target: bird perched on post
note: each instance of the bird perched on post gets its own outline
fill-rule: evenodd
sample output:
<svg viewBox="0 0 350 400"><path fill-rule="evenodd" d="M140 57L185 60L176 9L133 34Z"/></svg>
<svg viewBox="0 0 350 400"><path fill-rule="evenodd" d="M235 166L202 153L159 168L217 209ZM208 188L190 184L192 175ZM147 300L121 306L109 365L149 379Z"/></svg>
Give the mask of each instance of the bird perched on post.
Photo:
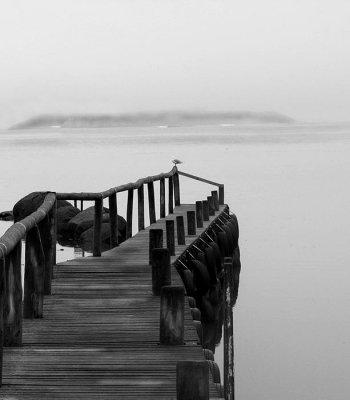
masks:
<svg viewBox="0 0 350 400"><path fill-rule="evenodd" d="M178 164L182 164L182 161L178 159L177 160L176 158L172 160L172 164L173 162L175 166Z"/></svg>

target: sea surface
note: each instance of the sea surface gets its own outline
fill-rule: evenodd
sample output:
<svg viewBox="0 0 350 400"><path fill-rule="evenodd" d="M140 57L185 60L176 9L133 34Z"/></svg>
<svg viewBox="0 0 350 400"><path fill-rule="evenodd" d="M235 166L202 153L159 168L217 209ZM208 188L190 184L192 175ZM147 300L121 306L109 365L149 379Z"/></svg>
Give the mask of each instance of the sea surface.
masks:
<svg viewBox="0 0 350 400"><path fill-rule="evenodd" d="M246 400L344 400L350 393L350 146L350 124L337 124L235 125L91 129L58 129L15 131L0 131L0 211L9 210L18 199L33 191L100 191L147 176L170 171L172 167L171 159L178 158L184 162L178 167L183 171L225 184L225 200L238 218L240 225L240 242L242 267L238 301L234 309L236 399ZM192 202L205 198L213 187L181 177L182 202ZM59 248L59 259L74 257L73 250ZM125 216L126 200L121 196L119 202L119 212ZM10 224L0 223L0 235ZM216 359L221 363L220 348Z"/></svg>

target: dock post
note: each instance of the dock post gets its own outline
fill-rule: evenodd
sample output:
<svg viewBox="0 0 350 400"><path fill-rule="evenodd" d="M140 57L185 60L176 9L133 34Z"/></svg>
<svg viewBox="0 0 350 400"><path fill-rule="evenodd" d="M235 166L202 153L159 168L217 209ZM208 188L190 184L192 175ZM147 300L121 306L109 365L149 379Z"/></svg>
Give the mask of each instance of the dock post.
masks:
<svg viewBox="0 0 350 400"><path fill-rule="evenodd" d="M220 205L224 205L224 185L220 185L222 186L219 186L219 203Z"/></svg>
<svg viewBox="0 0 350 400"><path fill-rule="evenodd" d="M214 207L215 211L218 211L219 209L219 202L218 193L215 189L214 191L211 191L211 194L213 199Z"/></svg>
<svg viewBox="0 0 350 400"><path fill-rule="evenodd" d="M196 218L197 228L202 228L203 226L203 205L202 201L196 201Z"/></svg>
<svg viewBox="0 0 350 400"><path fill-rule="evenodd" d="M163 248L163 229L150 229L149 232L149 263L151 266L152 262L152 255L153 249L158 248Z"/></svg>
<svg viewBox="0 0 350 400"><path fill-rule="evenodd" d="M177 361L176 374L177 400L209 400L209 366L207 361Z"/></svg>
<svg viewBox="0 0 350 400"><path fill-rule="evenodd" d="M174 192L175 202L175 206L179 206L181 204L180 199L180 190L179 179L179 175L180 174L176 173L174 175Z"/></svg>
<svg viewBox="0 0 350 400"><path fill-rule="evenodd" d="M232 286L234 277L233 276L233 259L230 257L225 257L224 260L224 380L225 400L234 400L235 396L234 389L234 348L233 325L233 309Z"/></svg>
<svg viewBox="0 0 350 400"><path fill-rule="evenodd" d="M209 221L209 205L208 200L205 200L202 202L203 206L203 220L205 221Z"/></svg>
<svg viewBox="0 0 350 400"><path fill-rule="evenodd" d="M131 237L132 237L132 230L133 210L133 189L129 189L128 191L127 210L127 220L126 233L126 237L127 239Z"/></svg>
<svg viewBox="0 0 350 400"><path fill-rule="evenodd" d="M110 228L110 248L115 248L118 244L118 227L117 206L117 194L115 193L110 196L109 197L109 206Z"/></svg>
<svg viewBox="0 0 350 400"><path fill-rule="evenodd" d="M187 211L187 223L188 235L196 235L196 215L195 211Z"/></svg>
<svg viewBox="0 0 350 400"><path fill-rule="evenodd" d="M174 256L175 254L175 225L174 220L167 220L166 223L166 235L167 247L169 250L171 256Z"/></svg>
<svg viewBox="0 0 350 400"><path fill-rule="evenodd" d="M102 198L100 199L96 199L95 202L95 210L94 221L93 242L93 256L96 257L100 257L101 255L101 232L102 224L103 204L103 200Z"/></svg>
<svg viewBox="0 0 350 400"><path fill-rule="evenodd" d="M177 229L177 235L178 245L185 245L185 233L184 224L184 220L183 216L178 216L176 217Z"/></svg>
<svg viewBox="0 0 350 400"><path fill-rule="evenodd" d="M167 286L171 285L171 271L170 254L169 249L165 248L154 248L152 252L152 289L153 295L159 296L161 293L161 289L163 286Z"/></svg>
<svg viewBox="0 0 350 400"><path fill-rule="evenodd" d="M144 190L143 183L138 189L138 230L140 231L145 229L144 216Z"/></svg>
<svg viewBox="0 0 350 400"><path fill-rule="evenodd" d="M160 321L160 344L169 345L184 345L184 312L185 290L183 286L163 286L161 289Z"/></svg>
<svg viewBox="0 0 350 400"><path fill-rule="evenodd" d="M148 188L149 209L149 214L150 224L152 224L156 222L156 217L155 202L154 189L154 185L153 181L147 184Z"/></svg>
<svg viewBox="0 0 350 400"><path fill-rule="evenodd" d="M5 257L5 288L3 302L3 316L4 320L3 333L3 346L22 346L22 290L21 267L21 249L22 245L21 240L12 251L10 254Z"/></svg>
<svg viewBox="0 0 350 400"><path fill-rule="evenodd" d="M165 200L165 178L161 178L160 181L160 218L165 218L166 211Z"/></svg>
<svg viewBox="0 0 350 400"><path fill-rule="evenodd" d="M171 175L168 180L169 188L168 186L169 198L169 214L172 214L174 209L173 203L174 197L174 191L173 178Z"/></svg>
<svg viewBox="0 0 350 400"><path fill-rule="evenodd" d="M215 214L215 212L214 201L212 196L209 196L207 197L209 209L209 216L214 216Z"/></svg>
<svg viewBox="0 0 350 400"><path fill-rule="evenodd" d="M24 296L23 303L23 318L31 319L36 318L42 318L43 314L43 303L44 281L44 267L45 263L44 254L40 237L39 227L35 226L26 234L25 263Z"/></svg>

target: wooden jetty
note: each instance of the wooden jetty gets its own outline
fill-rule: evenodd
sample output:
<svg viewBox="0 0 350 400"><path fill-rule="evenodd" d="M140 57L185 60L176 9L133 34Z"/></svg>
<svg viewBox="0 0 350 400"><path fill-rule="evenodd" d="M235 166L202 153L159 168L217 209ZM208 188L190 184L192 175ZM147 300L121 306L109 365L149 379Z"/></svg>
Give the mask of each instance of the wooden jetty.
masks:
<svg viewBox="0 0 350 400"><path fill-rule="evenodd" d="M224 325L224 339L226 348L224 385L220 383L219 372L211 351L202 347L201 314L181 277L181 272L189 270L186 264L217 235L232 237L226 228L233 225L228 206L224 204L222 185L180 172L176 167L169 173L151 177L98 194L84 193L57 194L49 193L39 209L21 221L14 224L0 240L1 329L2 353L2 385L0 389L0 400L51 399L234 399L233 380L232 285L233 278L226 279L224 302L227 316ZM55 203L58 198L84 201L95 200L94 256L77 258L56 265L55 258ZM180 203L179 174L219 186L219 194L214 190L206 200L204 213L202 201L186 205ZM127 226L129 239L117 245L116 222L116 193L128 190ZM111 214L111 249L101 254L100 229L103 199L108 197ZM226 248L222 265L225 269L227 278L234 268L235 238L233 234L234 241L217 242ZM138 190L138 233L132 236L133 190ZM148 185L150 226L145 228L143 185ZM153 182L160 180L160 218L156 219ZM23 305L21 275L21 241L26 239ZM169 214L165 215L165 179L169 180L168 203Z"/></svg>

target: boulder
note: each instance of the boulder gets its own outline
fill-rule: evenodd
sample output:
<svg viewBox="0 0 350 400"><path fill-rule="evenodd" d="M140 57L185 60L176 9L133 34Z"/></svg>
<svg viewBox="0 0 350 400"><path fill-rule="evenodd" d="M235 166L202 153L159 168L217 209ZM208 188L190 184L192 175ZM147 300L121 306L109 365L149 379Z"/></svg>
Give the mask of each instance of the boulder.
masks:
<svg viewBox="0 0 350 400"><path fill-rule="evenodd" d="M20 200L15 204L13 208L13 212L14 222L18 222L34 212L40 207L44 200L46 196L49 192L32 192Z"/></svg>
<svg viewBox="0 0 350 400"><path fill-rule="evenodd" d="M69 228L69 223L71 219L77 215L81 211L78 209L70 204L67 206L65 206L57 208L57 238L60 244L61 244L61 238L65 241L69 240L73 240L73 236Z"/></svg>
<svg viewBox="0 0 350 400"><path fill-rule="evenodd" d="M13 212L11 211L2 211L4 212L0 212L0 220L3 221L13 221L14 217L13 216Z"/></svg>

